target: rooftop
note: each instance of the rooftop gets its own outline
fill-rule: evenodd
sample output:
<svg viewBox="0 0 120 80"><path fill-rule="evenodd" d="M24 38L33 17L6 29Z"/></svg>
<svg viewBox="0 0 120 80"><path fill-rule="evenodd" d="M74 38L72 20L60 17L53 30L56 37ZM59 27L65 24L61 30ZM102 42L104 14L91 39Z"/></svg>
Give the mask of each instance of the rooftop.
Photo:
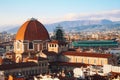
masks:
<svg viewBox="0 0 120 80"><path fill-rule="evenodd" d="M97 57L104 58L108 58L112 56L111 54L106 54L94 53L90 52L92 53L88 52L90 53L85 52L81 52L73 51L69 51L61 53L64 55L76 56L80 56L93 57Z"/></svg>
<svg viewBox="0 0 120 80"><path fill-rule="evenodd" d="M31 40L29 41L38 40L49 40L49 36L48 32L44 26L43 24L42 24L37 20L33 18L31 18L31 19L25 22L19 29L16 35L16 40Z"/></svg>
<svg viewBox="0 0 120 80"><path fill-rule="evenodd" d="M19 68L23 68L30 67L37 66L37 63L33 62L24 62L20 63L8 64L0 65L0 70L7 70ZM9 67L8 68L8 66L9 66Z"/></svg>
<svg viewBox="0 0 120 80"><path fill-rule="evenodd" d="M63 45L67 44L67 42L54 40L50 42L48 42L54 44Z"/></svg>
<svg viewBox="0 0 120 80"><path fill-rule="evenodd" d="M118 46L118 42L113 40L89 40L85 41L76 41L72 42L72 45L75 47L105 47L110 46L108 47L113 46Z"/></svg>

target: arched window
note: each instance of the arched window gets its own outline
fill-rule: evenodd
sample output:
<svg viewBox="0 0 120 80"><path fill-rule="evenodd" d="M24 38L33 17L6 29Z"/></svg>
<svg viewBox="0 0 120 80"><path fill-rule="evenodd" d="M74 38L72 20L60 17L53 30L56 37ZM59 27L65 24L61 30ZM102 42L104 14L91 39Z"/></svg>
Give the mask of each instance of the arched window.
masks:
<svg viewBox="0 0 120 80"><path fill-rule="evenodd" d="M50 46L51 48L51 43Z"/></svg>
<svg viewBox="0 0 120 80"><path fill-rule="evenodd" d="M29 42L29 49L33 49L33 43L31 42Z"/></svg>
<svg viewBox="0 0 120 80"><path fill-rule="evenodd" d="M56 48L56 43L55 46Z"/></svg>

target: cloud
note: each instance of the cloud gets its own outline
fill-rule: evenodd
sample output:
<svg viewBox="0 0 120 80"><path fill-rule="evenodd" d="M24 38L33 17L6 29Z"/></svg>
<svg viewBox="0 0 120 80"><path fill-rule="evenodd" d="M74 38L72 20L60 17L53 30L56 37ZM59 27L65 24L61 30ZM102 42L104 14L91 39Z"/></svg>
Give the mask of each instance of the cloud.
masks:
<svg viewBox="0 0 120 80"><path fill-rule="evenodd" d="M34 18L38 18L39 21L44 24L48 24L62 21L66 21L79 20L95 20L108 19L114 21L120 21L120 10L112 10L110 11L104 11L100 12L88 13L69 13L65 15L58 16L54 17L55 16L47 17L43 17L37 16Z"/></svg>
<svg viewBox="0 0 120 80"><path fill-rule="evenodd" d="M95 20L108 19L114 21L120 21L120 10L113 10L109 11L98 12L92 13L79 13L81 14L70 13L64 16L63 19L66 20Z"/></svg>

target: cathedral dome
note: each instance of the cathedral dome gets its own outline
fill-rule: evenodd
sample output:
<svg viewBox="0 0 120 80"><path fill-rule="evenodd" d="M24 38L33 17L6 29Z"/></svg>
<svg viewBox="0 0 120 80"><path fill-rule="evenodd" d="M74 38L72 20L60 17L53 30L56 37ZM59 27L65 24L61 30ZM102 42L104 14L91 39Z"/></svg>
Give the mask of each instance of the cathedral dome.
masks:
<svg viewBox="0 0 120 80"><path fill-rule="evenodd" d="M40 22L33 18L29 19L31 20L25 22L19 29L16 35L15 41L16 40L27 40L31 41L36 40L49 40L49 35L46 29L43 24L40 23Z"/></svg>

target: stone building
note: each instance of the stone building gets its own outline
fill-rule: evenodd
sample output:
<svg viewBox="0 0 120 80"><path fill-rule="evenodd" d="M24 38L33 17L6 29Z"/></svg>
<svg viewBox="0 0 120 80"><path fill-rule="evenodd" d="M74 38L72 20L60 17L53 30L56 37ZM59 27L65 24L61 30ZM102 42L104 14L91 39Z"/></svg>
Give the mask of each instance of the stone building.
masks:
<svg viewBox="0 0 120 80"><path fill-rule="evenodd" d="M57 53L61 53L63 51L67 51L68 49L68 43L61 41L52 41L48 43L48 51L53 51Z"/></svg>
<svg viewBox="0 0 120 80"><path fill-rule="evenodd" d="M31 61L18 63L9 64L5 64L0 66L0 74L1 74L6 77L9 77L7 76L11 75L15 77L21 76L28 77L26 76L36 75L48 72L48 60L44 58L37 58L35 59L28 59L33 61Z"/></svg>
<svg viewBox="0 0 120 80"><path fill-rule="evenodd" d="M15 59L11 61L15 61L13 63L9 62L4 62L5 64L0 65L0 73L4 75L2 76L9 77L7 76L11 75L15 77L22 75L26 77L28 76L40 74L49 72L48 71L48 59L46 58L40 57L40 53L42 50L46 50L47 48L47 44L50 39L49 40L49 35L45 27L37 20L33 18L31 18L31 19L25 22L19 29L16 35L14 42L14 55L9 53L6 53L6 58L9 59ZM1 61L3 61L2 58Z"/></svg>
<svg viewBox="0 0 120 80"><path fill-rule="evenodd" d="M42 50L48 49L47 48L47 43L50 39L49 40L49 35L45 27L37 20L33 18L31 18L31 19L27 21L21 26L16 35L16 37L14 43L14 51L16 54L16 60L20 60L19 59L21 60L29 56L32 54L33 54L33 55L31 56L33 57L34 54L35 57L35 54L41 51ZM24 56L24 55L28 55L28 56Z"/></svg>
<svg viewBox="0 0 120 80"><path fill-rule="evenodd" d="M61 56L61 60L62 62L75 63L82 63L90 65L96 65L100 66L101 64L101 66L110 64L111 62L111 64L113 63L108 60L113 56L110 54L106 54L94 53L90 52L92 53L83 52L71 51L66 51L68 52L63 52Z"/></svg>

